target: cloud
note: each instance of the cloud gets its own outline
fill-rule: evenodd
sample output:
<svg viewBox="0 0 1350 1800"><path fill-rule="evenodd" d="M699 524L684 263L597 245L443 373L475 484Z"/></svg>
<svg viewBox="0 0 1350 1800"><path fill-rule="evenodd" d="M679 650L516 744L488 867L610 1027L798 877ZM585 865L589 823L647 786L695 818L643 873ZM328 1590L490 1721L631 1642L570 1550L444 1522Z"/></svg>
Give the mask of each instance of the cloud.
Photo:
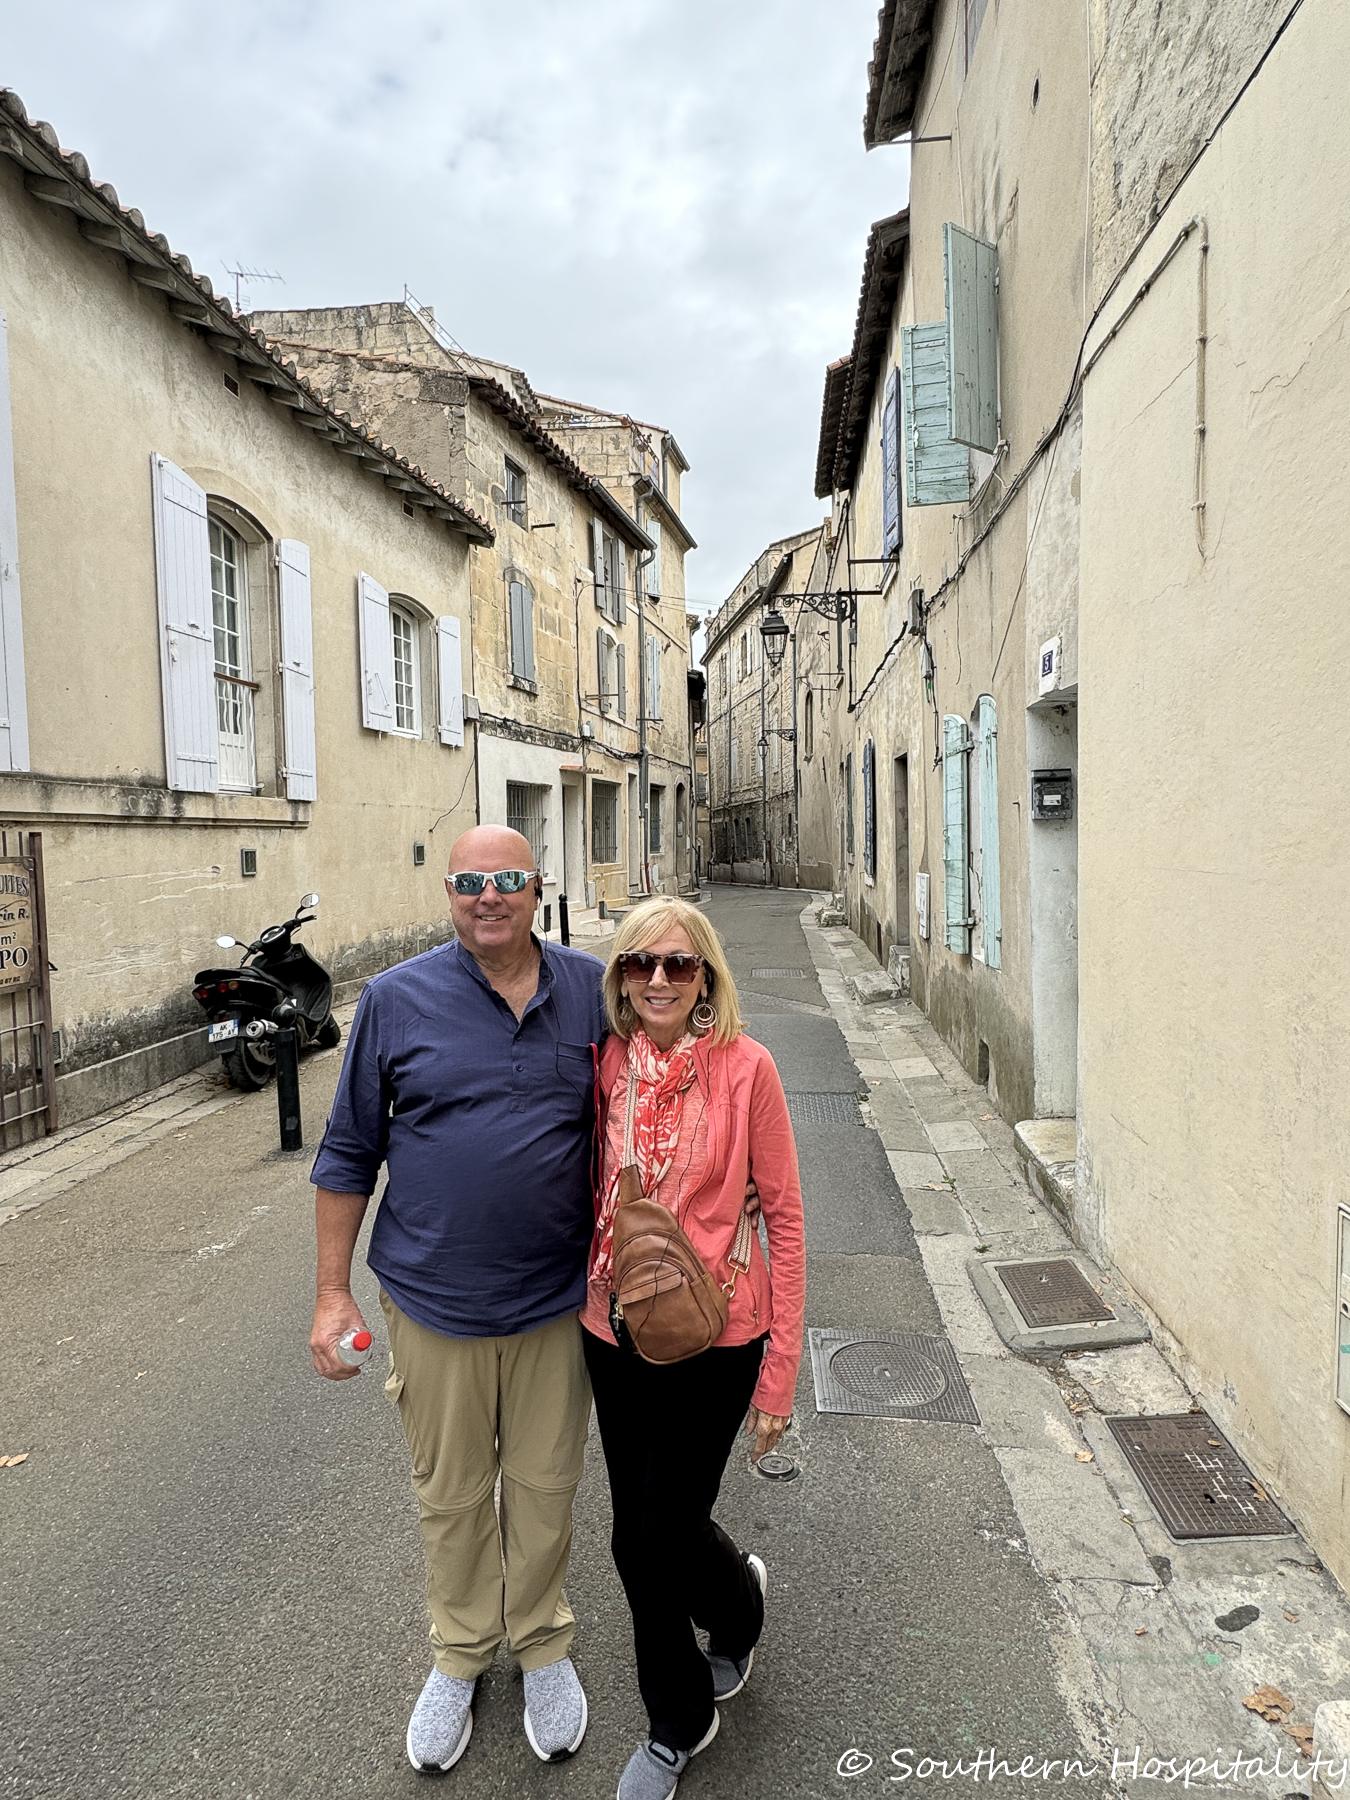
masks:
<svg viewBox="0 0 1350 1800"><path fill-rule="evenodd" d="M226 12L169 0L100 5L50 2L44 9L9 9L3 79L176 247L223 287L229 263L280 270L285 287L255 286L254 305L307 306L399 298L406 283L471 351L524 366L537 389L622 408L673 430L691 461L682 510L702 549L689 561L689 593L710 606L721 599L768 540L808 527L822 512L811 491L823 366L849 346L868 224L906 201L907 151L862 152L861 117L877 0L518 0L509 8L397 0L375 7L352 0L241 0Z"/></svg>

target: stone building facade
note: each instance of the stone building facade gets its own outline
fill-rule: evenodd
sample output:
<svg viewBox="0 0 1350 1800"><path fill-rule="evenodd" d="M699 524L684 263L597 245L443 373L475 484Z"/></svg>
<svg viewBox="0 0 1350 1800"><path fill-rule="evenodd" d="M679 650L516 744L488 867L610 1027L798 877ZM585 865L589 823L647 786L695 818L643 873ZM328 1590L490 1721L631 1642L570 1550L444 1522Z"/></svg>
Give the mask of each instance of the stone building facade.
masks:
<svg viewBox="0 0 1350 1800"><path fill-rule="evenodd" d="M446 488L491 516L497 537L471 558L473 672L477 699L478 793L482 817L510 823L535 841L551 916L564 893L572 908L621 908L643 891L679 891L692 881L691 767L686 698L688 635L684 614L683 556L692 543L678 516L678 480L685 464L668 433L538 397L523 371L468 356L443 337L430 310L405 302L253 315L254 321L296 358L317 391L410 444ZM674 502L658 485L663 468L676 481Z"/></svg>

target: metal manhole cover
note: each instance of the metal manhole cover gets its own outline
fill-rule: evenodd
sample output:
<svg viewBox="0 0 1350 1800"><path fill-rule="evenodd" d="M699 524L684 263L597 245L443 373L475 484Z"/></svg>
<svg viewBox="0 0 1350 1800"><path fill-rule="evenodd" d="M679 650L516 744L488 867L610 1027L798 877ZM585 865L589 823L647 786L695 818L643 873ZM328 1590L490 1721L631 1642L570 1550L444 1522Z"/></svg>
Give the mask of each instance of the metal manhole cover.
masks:
<svg viewBox="0 0 1350 1800"><path fill-rule="evenodd" d="M765 1479L776 1481L789 1481L797 1479L802 1471L793 1459L783 1454L770 1452L763 1455L755 1466L757 1473Z"/></svg>
<svg viewBox="0 0 1350 1800"><path fill-rule="evenodd" d="M1075 1263L1066 1258L994 1265L996 1273L1028 1327L1034 1330L1114 1319L1114 1313L1096 1292Z"/></svg>
<svg viewBox="0 0 1350 1800"><path fill-rule="evenodd" d="M807 979L807 972L799 968L786 968L782 969L768 968L758 968L751 971L752 979L788 980Z"/></svg>
<svg viewBox="0 0 1350 1800"><path fill-rule="evenodd" d="M786 1094L790 1118L794 1125L809 1124L829 1124L862 1125L857 1095L853 1093L790 1093Z"/></svg>
<svg viewBox="0 0 1350 1800"><path fill-rule="evenodd" d="M1106 1422L1169 1532L1177 1540L1288 1534L1293 1529L1210 1418L1202 1412L1168 1416L1108 1418Z"/></svg>
<svg viewBox="0 0 1350 1800"><path fill-rule="evenodd" d="M944 1339L908 1334L878 1338L855 1332L812 1328L808 1333L818 1412L971 1424L981 1423L952 1346Z"/></svg>

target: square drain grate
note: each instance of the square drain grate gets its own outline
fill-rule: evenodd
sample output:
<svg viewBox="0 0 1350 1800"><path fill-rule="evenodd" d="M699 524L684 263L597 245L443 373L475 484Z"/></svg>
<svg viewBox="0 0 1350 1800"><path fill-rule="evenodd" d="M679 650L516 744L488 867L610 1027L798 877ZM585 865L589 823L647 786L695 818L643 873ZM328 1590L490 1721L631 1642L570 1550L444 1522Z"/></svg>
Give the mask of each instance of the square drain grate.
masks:
<svg viewBox="0 0 1350 1800"><path fill-rule="evenodd" d="M862 1125L857 1095L853 1093L834 1093L788 1092L786 1096L790 1117L794 1125L813 1124L829 1124Z"/></svg>
<svg viewBox="0 0 1350 1800"><path fill-rule="evenodd" d="M1106 1422L1171 1536L1178 1540L1287 1534L1293 1529L1210 1418L1202 1412L1168 1416L1109 1418Z"/></svg>
<svg viewBox="0 0 1350 1800"><path fill-rule="evenodd" d="M1068 1258L994 1265L996 1273L1026 1324L1032 1330L1110 1320L1116 1317L1075 1264Z"/></svg>
<svg viewBox="0 0 1350 1800"><path fill-rule="evenodd" d="M980 1419L951 1345L944 1339L918 1335L875 1337L860 1333L812 1328L808 1333L818 1412L885 1418L923 1420L979 1425Z"/></svg>
<svg viewBox="0 0 1350 1800"><path fill-rule="evenodd" d="M800 968L787 968L783 969L767 968L758 968L751 971L752 979L785 980L806 980L807 972Z"/></svg>

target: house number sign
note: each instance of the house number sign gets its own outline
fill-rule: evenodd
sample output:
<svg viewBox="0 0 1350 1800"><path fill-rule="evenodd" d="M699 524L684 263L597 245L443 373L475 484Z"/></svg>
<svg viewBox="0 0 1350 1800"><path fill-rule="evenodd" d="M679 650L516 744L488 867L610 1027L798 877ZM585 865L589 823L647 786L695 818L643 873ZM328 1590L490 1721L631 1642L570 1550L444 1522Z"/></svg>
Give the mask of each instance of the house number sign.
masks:
<svg viewBox="0 0 1350 1800"><path fill-rule="evenodd" d="M37 981L39 973L34 947L33 882L32 866L25 858L0 859L0 992L23 987Z"/></svg>

